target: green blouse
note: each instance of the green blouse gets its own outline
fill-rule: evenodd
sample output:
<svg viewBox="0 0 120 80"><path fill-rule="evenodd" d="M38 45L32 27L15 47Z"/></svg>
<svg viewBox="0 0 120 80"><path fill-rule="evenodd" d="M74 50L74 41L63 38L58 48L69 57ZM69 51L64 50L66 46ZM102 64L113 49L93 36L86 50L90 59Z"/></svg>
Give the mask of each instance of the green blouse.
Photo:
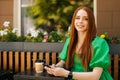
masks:
<svg viewBox="0 0 120 80"><path fill-rule="evenodd" d="M92 46L94 51L92 52L94 52L91 60L89 64L89 72L93 70L94 67L102 67L103 69L102 76L101 74L100 80L113 80L111 76L108 71L108 68L110 64L109 52L109 48L107 42L103 39L97 36L92 42ZM74 56L74 64L72 68L72 71L75 72L84 72L85 70L84 71L84 66L82 65L81 60L76 53ZM66 61L68 51L68 47L70 40L70 38L68 38L65 43L62 51L61 52L59 56L61 60Z"/></svg>

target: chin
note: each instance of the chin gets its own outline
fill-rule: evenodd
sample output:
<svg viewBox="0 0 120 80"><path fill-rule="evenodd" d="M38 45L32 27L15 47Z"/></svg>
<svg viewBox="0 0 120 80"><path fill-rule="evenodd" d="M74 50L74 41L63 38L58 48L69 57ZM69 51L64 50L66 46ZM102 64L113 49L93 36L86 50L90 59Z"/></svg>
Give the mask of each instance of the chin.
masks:
<svg viewBox="0 0 120 80"><path fill-rule="evenodd" d="M84 29L80 29L76 31L81 32L86 32L87 30L86 29L82 30Z"/></svg>
<svg viewBox="0 0 120 80"><path fill-rule="evenodd" d="M77 29L78 32L82 32L86 30L83 29Z"/></svg>

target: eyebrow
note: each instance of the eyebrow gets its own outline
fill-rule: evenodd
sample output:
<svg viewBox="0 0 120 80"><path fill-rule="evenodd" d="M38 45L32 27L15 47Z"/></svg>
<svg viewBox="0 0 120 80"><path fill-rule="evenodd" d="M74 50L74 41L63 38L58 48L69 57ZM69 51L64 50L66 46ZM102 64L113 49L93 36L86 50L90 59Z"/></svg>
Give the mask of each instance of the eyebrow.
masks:
<svg viewBox="0 0 120 80"><path fill-rule="evenodd" d="M80 17L80 15L76 15L76 17ZM85 16L82 17L89 17L85 15Z"/></svg>

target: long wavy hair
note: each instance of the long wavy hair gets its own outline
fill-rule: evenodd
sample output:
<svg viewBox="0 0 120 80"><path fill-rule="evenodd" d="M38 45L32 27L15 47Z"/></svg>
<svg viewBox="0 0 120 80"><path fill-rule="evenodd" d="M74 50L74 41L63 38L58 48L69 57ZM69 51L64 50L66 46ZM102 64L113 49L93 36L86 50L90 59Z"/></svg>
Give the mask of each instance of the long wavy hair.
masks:
<svg viewBox="0 0 120 80"><path fill-rule="evenodd" d="M69 69L73 66L73 62L74 58L73 60L74 56L76 47L78 41L78 37L79 33L78 35L76 28L75 30L75 24L74 23L77 12L82 9L83 10L87 12L88 18L88 28L87 33L81 48L81 54L78 56L82 59L82 63L84 67L85 71L88 71L88 67L91 59L92 53L92 46L91 45L92 41L96 35L96 31L97 33L96 28L95 21L93 13L90 9L84 6L80 7L78 7L75 11L73 15L72 20L70 31L70 43L68 49L68 54L66 64L66 68Z"/></svg>

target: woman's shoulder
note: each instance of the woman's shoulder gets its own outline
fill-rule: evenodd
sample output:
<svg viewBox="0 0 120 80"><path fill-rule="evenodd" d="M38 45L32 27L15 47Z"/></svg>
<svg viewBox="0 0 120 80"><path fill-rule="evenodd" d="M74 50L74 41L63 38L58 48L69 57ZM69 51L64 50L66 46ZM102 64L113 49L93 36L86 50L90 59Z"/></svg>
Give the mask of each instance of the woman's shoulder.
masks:
<svg viewBox="0 0 120 80"><path fill-rule="evenodd" d="M98 36L96 36L92 42L92 44L94 48L97 47L103 47L103 46L107 47L108 45L107 41L105 39L101 38Z"/></svg>
<svg viewBox="0 0 120 80"><path fill-rule="evenodd" d="M67 36L66 41L70 41L70 37L68 37Z"/></svg>
<svg viewBox="0 0 120 80"><path fill-rule="evenodd" d="M65 42L69 43L70 41L70 37L66 38L66 41Z"/></svg>
<svg viewBox="0 0 120 80"><path fill-rule="evenodd" d="M66 39L64 43L64 45L69 45L70 41L70 37L66 38Z"/></svg>
<svg viewBox="0 0 120 80"><path fill-rule="evenodd" d="M97 44L103 43L107 43L105 39L101 38L98 36L96 36L92 42L94 45L94 43Z"/></svg>

